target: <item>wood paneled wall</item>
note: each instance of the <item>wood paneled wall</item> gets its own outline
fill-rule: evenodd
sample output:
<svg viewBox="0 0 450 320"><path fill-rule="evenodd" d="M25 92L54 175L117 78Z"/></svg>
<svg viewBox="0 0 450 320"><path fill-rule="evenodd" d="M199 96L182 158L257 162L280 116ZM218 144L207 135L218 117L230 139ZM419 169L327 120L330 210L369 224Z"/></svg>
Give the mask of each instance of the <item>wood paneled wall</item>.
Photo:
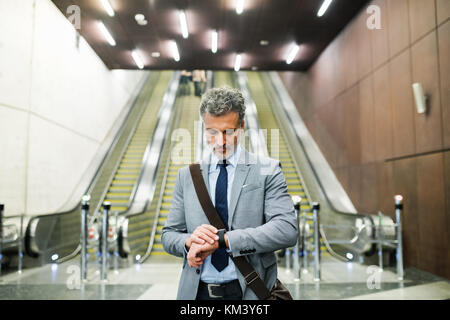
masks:
<svg viewBox="0 0 450 320"><path fill-rule="evenodd" d="M405 197L404 226L405 262L407 266L412 266L450 279L450 40L450 0L374 0L370 4L380 7L381 29L370 30L366 23L369 15L364 8L326 49L307 73L291 72L279 72L307 126L358 210L362 212L375 213L380 210L394 218L394 195L399 193ZM417 114L411 86L415 82L420 82L430 97L427 114Z"/></svg>

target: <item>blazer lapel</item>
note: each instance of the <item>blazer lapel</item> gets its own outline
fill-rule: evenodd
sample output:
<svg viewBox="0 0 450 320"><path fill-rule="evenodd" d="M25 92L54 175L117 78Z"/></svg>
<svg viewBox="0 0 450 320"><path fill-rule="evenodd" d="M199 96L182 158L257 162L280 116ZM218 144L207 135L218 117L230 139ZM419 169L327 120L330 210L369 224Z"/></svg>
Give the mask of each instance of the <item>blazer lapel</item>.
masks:
<svg viewBox="0 0 450 320"><path fill-rule="evenodd" d="M202 160L200 164L201 172L202 170L202 175L206 185L208 192L208 193L211 198L211 193L209 183L209 165L208 161L204 160Z"/></svg>
<svg viewBox="0 0 450 320"><path fill-rule="evenodd" d="M228 214L229 218L228 221L228 225L231 226L236 207L241 191L243 185L250 169L250 165L248 162L250 154L243 148L241 152L240 158L236 167L232 189L231 199L230 200L230 206Z"/></svg>

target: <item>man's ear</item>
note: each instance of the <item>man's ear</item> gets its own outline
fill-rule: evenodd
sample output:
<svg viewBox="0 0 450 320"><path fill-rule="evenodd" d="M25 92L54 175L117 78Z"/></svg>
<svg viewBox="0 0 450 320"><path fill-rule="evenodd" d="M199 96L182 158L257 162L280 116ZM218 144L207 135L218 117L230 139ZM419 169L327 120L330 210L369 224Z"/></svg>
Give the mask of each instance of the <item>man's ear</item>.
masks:
<svg viewBox="0 0 450 320"><path fill-rule="evenodd" d="M246 128L245 127L245 121L243 118L240 125L241 130L242 129Z"/></svg>

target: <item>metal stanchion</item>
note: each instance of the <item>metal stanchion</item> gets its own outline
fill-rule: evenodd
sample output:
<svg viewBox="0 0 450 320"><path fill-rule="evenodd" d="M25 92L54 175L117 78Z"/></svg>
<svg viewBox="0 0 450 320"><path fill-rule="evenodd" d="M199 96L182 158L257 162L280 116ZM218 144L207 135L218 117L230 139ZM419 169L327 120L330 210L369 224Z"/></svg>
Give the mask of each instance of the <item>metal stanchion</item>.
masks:
<svg viewBox="0 0 450 320"><path fill-rule="evenodd" d="M19 235L18 244L18 272L19 274L22 273L23 255L22 245L23 239L23 226L24 214L21 214L20 219Z"/></svg>
<svg viewBox="0 0 450 320"><path fill-rule="evenodd" d="M314 281L319 281L321 280L320 259L320 250L319 229L319 213L320 207L319 203L315 202L313 204L313 209L314 231Z"/></svg>
<svg viewBox="0 0 450 320"><path fill-rule="evenodd" d="M80 240L81 244L80 265L80 270L81 282L86 281L87 279L87 268L88 264L87 253L87 245L88 225L87 218L88 220L89 205L90 195L83 195L81 203L81 231Z"/></svg>
<svg viewBox="0 0 450 320"><path fill-rule="evenodd" d="M301 229L302 227L301 233L302 233L301 237L302 247L303 260L302 263L304 271L305 272L307 272L308 264L308 253L307 244L306 237L307 239L306 232L306 227L307 221L305 215L305 214L300 211Z"/></svg>
<svg viewBox="0 0 450 320"><path fill-rule="evenodd" d="M3 218L4 204L0 204L0 276L2 272L2 261L3 257L2 253L3 239Z"/></svg>
<svg viewBox="0 0 450 320"><path fill-rule="evenodd" d="M378 228L377 239L378 237L378 254L379 266L380 270L383 270L383 248L382 250L383 244L383 240L382 221L383 217L381 212L378 212L379 219Z"/></svg>
<svg viewBox="0 0 450 320"><path fill-rule="evenodd" d="M299 281L301 276L300 274L299 257L299 239L297 236L297 241L294 247L293 252L293 265L294 277L294 281ZM299 215L300 209L301 197L297 196L293 196L292 199L294 206L297 222L297 226L299 226Z"/></svg>
<svg viewBox="0 0 450 320"><path fill-rule="evenodd" d="M396 251L397 259L397 272L398 280L403 280L404 277L403 260L402 235L401 215L403 208L403 198L401 195L397 195L394 197L395 201L396 222L397 230L397 253Z"/></svg>
<svg viewBox="0 0 450 320"><path fill-rule="evenodd" d="M109 201L105 201L103 204L102 235L102 242L101 246L102 250L101 263L101 271L100 278L103 282L107 280L107 265L108 243L108 232L109 228L108 226L109 222L108 217L109 219L109 212L111 205Z"/></svg>

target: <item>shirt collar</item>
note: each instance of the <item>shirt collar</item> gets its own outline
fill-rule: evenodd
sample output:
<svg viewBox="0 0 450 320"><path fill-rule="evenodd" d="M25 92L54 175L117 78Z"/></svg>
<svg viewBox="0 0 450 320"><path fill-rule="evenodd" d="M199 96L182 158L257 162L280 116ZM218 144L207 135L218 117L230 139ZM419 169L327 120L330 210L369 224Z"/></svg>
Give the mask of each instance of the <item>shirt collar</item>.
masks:
<svg viewBox="0 0 450 320"><path fill-rule="evenodd" d="M235 152L228 158L227 159L227 163L233 167L234 168L236 168L237 162L238 162L241 151L241 148L239 144L236 148ZM210 172L212 172L216 170L217 169L217 165L219 161L219 160L215 154L213 153L215 152L211 152L209 171Z"/></svg>

